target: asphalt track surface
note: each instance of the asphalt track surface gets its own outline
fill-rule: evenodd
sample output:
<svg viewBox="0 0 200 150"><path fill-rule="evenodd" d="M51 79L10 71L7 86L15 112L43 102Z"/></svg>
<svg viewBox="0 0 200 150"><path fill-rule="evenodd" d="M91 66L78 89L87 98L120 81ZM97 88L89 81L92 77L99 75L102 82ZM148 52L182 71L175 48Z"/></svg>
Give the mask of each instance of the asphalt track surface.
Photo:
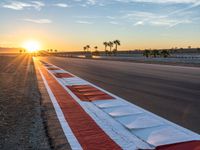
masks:
<svg viewBox="0 0 200 150"><path fill-rule="evenodd" d="M106 90L129 101L130 102L148 110L154 113L180 125L198 133L200 133L200 68L164 65L139 63L125 62L115 61L97 60L70 58L48 57L41 57L40 59L58 66L90 82L97 85Z"/></svg>

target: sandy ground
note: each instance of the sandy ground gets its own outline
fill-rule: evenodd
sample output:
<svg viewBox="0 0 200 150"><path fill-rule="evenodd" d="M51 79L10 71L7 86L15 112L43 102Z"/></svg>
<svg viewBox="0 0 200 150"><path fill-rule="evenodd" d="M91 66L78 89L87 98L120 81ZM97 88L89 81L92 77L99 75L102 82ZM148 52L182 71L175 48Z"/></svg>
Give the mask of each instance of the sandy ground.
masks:
<svg viewBox="0 0 200 150"><path fill-rule="evenodd" d="M45 132L44 127L43 121L41 115L41 108L40 101L41 99L39 91L37 87L37 81L34 68L31 57L27 56L0 56L0 150L17 149L35 149L33 150L40 149L50 149L48 139Z"/></svg>

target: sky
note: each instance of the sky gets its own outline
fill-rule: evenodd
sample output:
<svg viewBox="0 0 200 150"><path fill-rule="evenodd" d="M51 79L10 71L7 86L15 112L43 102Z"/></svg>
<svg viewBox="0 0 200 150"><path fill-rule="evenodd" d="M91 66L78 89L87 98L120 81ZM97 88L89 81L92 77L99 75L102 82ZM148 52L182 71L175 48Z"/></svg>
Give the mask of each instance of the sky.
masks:
<svg viewBox="0 0 200 150"><path fill-rule="evenodd" d="M49 49L49 48L67 51L82 50L85 45L90 45L91 47L98 46L100 50L104 50L103 41L112 41L117 39L121 41L121 45L118 49L125 50L153 48L187 47L190 45L193 47L200 47L200 0L0 0L0 47L21 47L25 41L31 40L35 40L39 42L42 49Z"/></svg>

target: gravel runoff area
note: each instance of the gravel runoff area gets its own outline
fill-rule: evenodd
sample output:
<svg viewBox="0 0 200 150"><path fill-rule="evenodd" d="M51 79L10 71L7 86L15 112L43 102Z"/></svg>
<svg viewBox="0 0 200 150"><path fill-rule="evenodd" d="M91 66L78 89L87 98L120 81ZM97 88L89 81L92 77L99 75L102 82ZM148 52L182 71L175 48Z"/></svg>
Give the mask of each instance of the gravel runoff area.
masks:
<svg viewBox="0 0 200 150"><path fill-rule="evenodd" d="M26 149L51 149L50 143L45 128L42 117L42 113L41 98L40 93L38 89L34 66L31 56L25 55L19 56L0 56L0 149L2 150L17 149L21 150Z"/></svg>

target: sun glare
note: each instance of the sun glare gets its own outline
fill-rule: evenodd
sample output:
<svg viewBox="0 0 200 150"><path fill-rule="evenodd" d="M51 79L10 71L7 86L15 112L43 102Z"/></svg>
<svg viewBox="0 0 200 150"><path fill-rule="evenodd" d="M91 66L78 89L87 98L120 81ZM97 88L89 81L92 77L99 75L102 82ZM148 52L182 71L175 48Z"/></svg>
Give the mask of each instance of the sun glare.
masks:
<svg viewBox="0 0 200 150"><path fill-rule="evenodd" d="M26 41L28 42L24 42L23 46L27 51L31 53L36 52L39 50L40 50L40 43L36 41Z"/></svg>

